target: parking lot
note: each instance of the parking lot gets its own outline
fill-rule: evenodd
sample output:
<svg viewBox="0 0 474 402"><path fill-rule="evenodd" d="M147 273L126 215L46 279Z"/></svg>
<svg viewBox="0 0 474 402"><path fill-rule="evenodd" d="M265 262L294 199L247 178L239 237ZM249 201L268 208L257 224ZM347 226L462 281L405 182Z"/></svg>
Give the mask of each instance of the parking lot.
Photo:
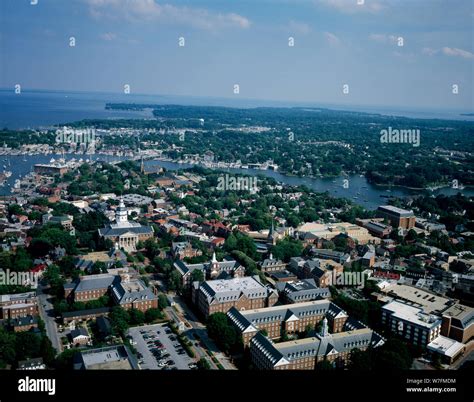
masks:
<svg viewBox="0 0 474 402"><path fill-rule="evenodd" d="M179 342L176 336L171 330L167 324L157 324L153 325L129 328L128 333L133 345L137 351L139 364L141 369L168 370L176 369L183 370L196 369L195 360L190 358Z"/></svg>

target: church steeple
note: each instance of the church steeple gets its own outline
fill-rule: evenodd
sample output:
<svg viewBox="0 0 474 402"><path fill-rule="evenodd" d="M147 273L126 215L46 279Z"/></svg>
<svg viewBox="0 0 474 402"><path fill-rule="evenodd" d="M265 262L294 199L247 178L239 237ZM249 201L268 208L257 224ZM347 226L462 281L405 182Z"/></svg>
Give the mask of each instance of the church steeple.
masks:
<svg viewBox="0 0 474 402"><path fill-rule="evenodd" d="M274 245L276 244L276 237L274 225L274 219L272 216L272 222L271 227L268 234L267 239L267 243Z"/></svg>

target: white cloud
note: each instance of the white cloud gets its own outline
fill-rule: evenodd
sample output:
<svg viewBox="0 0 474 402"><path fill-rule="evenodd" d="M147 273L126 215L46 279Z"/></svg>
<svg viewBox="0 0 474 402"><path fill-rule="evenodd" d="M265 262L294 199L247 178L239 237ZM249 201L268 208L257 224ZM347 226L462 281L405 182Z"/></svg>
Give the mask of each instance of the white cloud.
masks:
<svg viewBox="0 0 474 402"><path fill-rule="evenodd" d="M370 34L369 37L370 40L380 43L389 43L393 44L397 43L397 36L393 35L381 34Z"/></svg>
<svg viewBox="0 0 474 402"><path fill-rule="evenodd" d="M426 55L431 56L435 55L436 54L441 53L447 56L456 57L460 57L466 59L474 59L474 54L471 52L461 49L458 48L444 47L440 49L435 49L428 47L424 47L421 52Z"/></svg>
<svg viewBox="0 0 474 402"><path fill-rule="evenodd" d="M331 45L337 45L341 44L342 41L334 34L329 32L324 32L324 36L327 42Z"/></svg>
<svg viewBox="0 0 474 402"><path fill-rule="evenodd" d="M472 59L474 58L474 54L468 51L462 49L456 48L444 47L441 49L443 53L444 54L449 56L460 57L467 59Z"/></svg>
<svg viewBox="0 0 474 402"><path fill-rule="evenodd" d="M368 13L377 13L381 11L385 8L385 5L382 5L381 2L373 0L365 0L362 4L358 4L358 0L314 0L315 4L322 5L328 7L333 8L340 12L347 13L367 12Z"/></svg>
<svg viewBox="0 0 474 402"><path fill-rule="evenodd" d="M290 20L290 21L288 25L288 30L292 33L304 35L308 34L311 32L311 28L308 24L301 22Z"/></svg>
<svg viewBox="0 0 474 402"><path fill-rule="evenodd" d="M111 32L108 32L101 35L100 34L101 39L108 41L112 41L112 40L116 39L117 35L116 34Z"/></svg>
<svg viewBox="0 0 474 402"><path fill-rule="evenodd" d="M91 15L95 18L114 18L125 19L137 22L147 21L168 23L173 24L187 25L195 28L209 30L218 30L224 28L240 28L244 29L249 27L251 23L247 18L235 13L213 13L204 9L181 6L176 6L168 4L159 4L154 0L85 0L89 7Z"/></svg>

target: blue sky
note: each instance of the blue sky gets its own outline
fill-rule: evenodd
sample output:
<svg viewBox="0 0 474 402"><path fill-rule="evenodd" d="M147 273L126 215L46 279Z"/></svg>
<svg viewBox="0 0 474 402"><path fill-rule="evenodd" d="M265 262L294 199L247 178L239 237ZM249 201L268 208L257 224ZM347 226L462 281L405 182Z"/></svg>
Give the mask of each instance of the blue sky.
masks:
<svg viewBox="0 0 474 402"><path fill-rule="evenodd" d="M473 72L474 56L473 42L474 0L366 0L362 6L355 0L215 0L211 1L111 0L37 0L38 4L31 5L32 0L0 0L0 87L13 89L15 84L21 84L23 90L42 89L121 92L126 83L134 93L246 98L363 106L367 105L474 110ZM178 37L185 37L185 47L178 47ZM240 94L233 94L234 84L240 85ZM287 46L289 36L294 37L294 47ZM69 47L69 37L74 37L77 45ZM343 94L343 84L349 85L349 94ZM458 85L459 94L452 94L453 84ZM403 38L403 46L398 46L399 37Z"/></svg>

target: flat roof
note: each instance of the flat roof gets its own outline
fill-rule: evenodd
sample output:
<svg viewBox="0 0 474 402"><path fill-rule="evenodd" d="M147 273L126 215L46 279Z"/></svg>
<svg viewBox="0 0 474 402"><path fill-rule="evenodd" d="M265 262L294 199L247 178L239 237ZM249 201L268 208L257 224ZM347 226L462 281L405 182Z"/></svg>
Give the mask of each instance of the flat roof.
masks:
<svg viewBox="0 0 474 402"><path fill-rule="evenodd" d="M414 216L414 212L411 210L407 210L403 209L390 205L385 205L383 206L379 206L379 210L392 212L393 213L402 217L413 216Z"/></svg>
<svg viewBox="0 0 474 402"><path fill-rule="evenodd" d="M129 358L129 355L126 349L123 345L82 351L81 354L85 368L94 370L97 369L132 369L134 368Z"/></svg>
<svg viewBox="0 0 474 402"><path fill-rule="evenodd" d="M428 349L449 357L454 357L464 349L464 344L461 343L449 338L440 335L427 345Z"/></svg>
<svg viewBox="0 0 474 402"><path fill-rule="evenodd" d="M403 300L411 304L417 305L429 313L443 311L454 302L450 299L446 298L416 287L403 284L392 284L381 290L382 292Z"/></svg>
<svg viewBox="0 0 474 402"><path fill-rule="evenodd" d="M240 277L242 278L237 278L206 281L207 285L213 290L217 293L221 292L234 291L240 291L252 289L261 289L265 287L253 277Z"/></svg>
<svg viewBox="0 0 474 402"><path fill-rule="evenodd" d="M383 310L387 310L393 312L392 316L415 325L421 326L427 328L432 328L438 325L441 325L441 319L435 316L428 314L424 313L422 309L397 301L393 301L382 307Z"/></svg>

